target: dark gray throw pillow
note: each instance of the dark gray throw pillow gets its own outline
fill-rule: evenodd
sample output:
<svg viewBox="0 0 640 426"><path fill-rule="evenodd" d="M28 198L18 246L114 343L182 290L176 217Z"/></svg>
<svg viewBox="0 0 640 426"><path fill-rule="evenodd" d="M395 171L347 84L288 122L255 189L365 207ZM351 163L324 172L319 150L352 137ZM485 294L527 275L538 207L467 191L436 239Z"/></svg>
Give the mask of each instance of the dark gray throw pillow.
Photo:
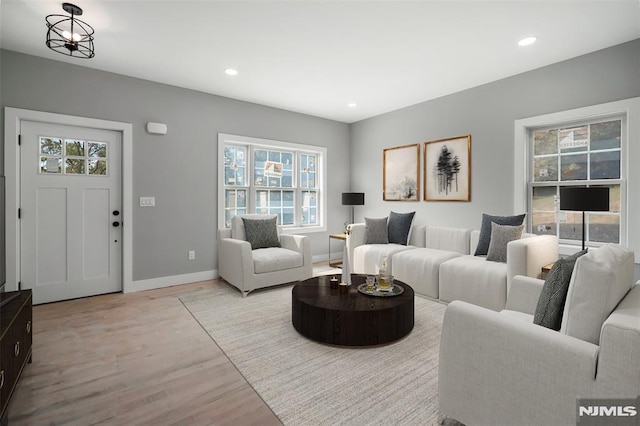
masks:
<svg viewBox="0 0 640 426"><path fill-rule="evenodd" d="M526 215L524 214L513 216L494 216L483 214L478 244L474 255L477 256L487 255L491 238L491 223L495 223L499 225L504 225L517 226L522 224Z"/></svg>
<svg viewBox="0 0 640 426"><path fill-rule="evenodd" d="M388 220L388 242L404 245L407 245L409 234L414 216L416 212L404 213L396 213L391 210Z"/></svg>
<svg viewBox="0 0 640 426"><path fill-rule="evenodd" d="M486 260L505 263L507 262L507 246L509 242L520 239L525 225L512 226L506 225L499 225L495 223L491 223L492 228L491 239L487 255Z"/></svg>
<svg viewBox="0 0 640 426"><path fill-rule="evenodd" d="M388 219L387 217L381 218L365 218L365 235L364 244L385 244L389 243L388 238L387 223Z"/></svg>
<svg viewBox="0 0 640 426"><path fill-rule="evenodd" d="M250 219L242 217L242 219L244 224L246 239L251 245L252 250L271 247L281 247L278 236L277 227L277 217L266 219Z"/></svg>
<svg viewBox="0 0 640 426"><path fill-rule="evenodd" d="M534 316L534 323L557 331L561 328L563 312L572 273L577 259L588 251L584 250L562 259L555 262L546 279L538 301Z"/></svg>

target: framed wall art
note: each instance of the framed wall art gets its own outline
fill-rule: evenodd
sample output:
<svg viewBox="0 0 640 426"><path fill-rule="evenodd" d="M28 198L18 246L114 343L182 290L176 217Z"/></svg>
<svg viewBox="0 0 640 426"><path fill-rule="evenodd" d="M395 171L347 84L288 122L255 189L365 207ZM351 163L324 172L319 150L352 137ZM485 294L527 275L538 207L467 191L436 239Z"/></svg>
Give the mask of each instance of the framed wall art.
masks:
<svg viewBox="0 0 640 426"><path fill-rule="evenodd" d="M471 135L466 135L450 138L437 140L424 143L424 201L471 201Z"/></svg>
<svg viewBox="0 0 640 426"><path fill-rule="evenodd" d="M420 144L414 144L384 149L383 154L383 200L388 201L419 201L420 197L419 193L420 187L419 182Z"/></svg>

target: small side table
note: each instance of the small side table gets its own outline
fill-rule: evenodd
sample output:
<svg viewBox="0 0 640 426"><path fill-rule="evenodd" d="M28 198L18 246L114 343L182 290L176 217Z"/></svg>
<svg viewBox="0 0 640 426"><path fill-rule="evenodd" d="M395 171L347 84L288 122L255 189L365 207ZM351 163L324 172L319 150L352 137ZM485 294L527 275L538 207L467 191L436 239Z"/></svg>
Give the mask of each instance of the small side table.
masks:
<svg viewBox="0 0 640 426"><path fill-rule="evenodd" d="M332 262L331 255L331 240L334 239L341 240L346 242L347 236L344 232L340 234L330 234L329 237L329 265L330 267L334 267L341 268L342 266L342 257L338 260L333 260Z"/></svg>
<svg viewBox="0 0 640 426"><path fill-rule="evenodd" d="M543 266L541 272L541 279L544 280L546 279L555 262L553 262Z"/></svg>

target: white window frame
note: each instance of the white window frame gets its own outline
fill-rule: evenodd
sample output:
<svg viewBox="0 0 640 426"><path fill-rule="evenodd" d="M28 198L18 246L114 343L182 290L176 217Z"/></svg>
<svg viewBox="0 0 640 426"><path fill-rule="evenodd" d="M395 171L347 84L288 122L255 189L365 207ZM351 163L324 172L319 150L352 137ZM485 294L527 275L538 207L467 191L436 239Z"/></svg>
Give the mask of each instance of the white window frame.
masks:
<svg viewBox="0 0 640 426"><path fill-rule="evenodd" d="M529 142L530 131L534 129L562 126L574 122L592 121L621 115L626 117L626 126L623 120L622 135L626 134L626 139L622 141L621 150L621 223L620 244L634 250L636 264L640 259L640 222L631 219L640 215L640 197L630 197L629 194L637 194L640 189L640 168L633 165L632 159L640 159L640 97L628 99L528 118L516 120L514 126L514 212L526 212L531 209L528 205L529 193L530 165L532 153ZM560 255L573 254L576 250L576 245L560 244ZM529 232L531 220L527 222ZM594 185L601 181L593 181Z"/></svg>
<svg viewBox="0 0 640 426"><path fill-rule="evenodd" d="M253 166L252 162L253 148L261 148L294 151L294 188L292 188L296 193L295 216L294 225L284 225L280 227L284 233L303 233L326 232L327 202L327 151L325 147L321 147L274 140L219 133L218 138L218 227L222 229L226 228L225 219L224 151L226 145L247 146L247 184L246 188L248 196L246 207L248 213L255 213L255 205L254 201L257 188L254 184L253 177ZM300 226L302 217L300 201L303 192L311 189L298 186L299 174L297 164L299 160L298 157L300 153L306 153L317 155L316 175L318 198L318 224Z"/></svg>

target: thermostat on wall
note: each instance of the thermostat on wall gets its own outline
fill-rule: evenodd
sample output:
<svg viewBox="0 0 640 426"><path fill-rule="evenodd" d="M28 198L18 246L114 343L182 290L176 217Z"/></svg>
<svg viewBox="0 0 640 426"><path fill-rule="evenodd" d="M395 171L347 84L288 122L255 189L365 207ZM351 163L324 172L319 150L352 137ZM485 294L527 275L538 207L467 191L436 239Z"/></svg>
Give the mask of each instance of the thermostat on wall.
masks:
<svg viewBox="0 0 640 426"><path fill-rule="evenodd" d="M148 133L153 134L158 134L165 135L167 132L167 125L163 123L149 122L147 124L147 129Z"/></svg>

